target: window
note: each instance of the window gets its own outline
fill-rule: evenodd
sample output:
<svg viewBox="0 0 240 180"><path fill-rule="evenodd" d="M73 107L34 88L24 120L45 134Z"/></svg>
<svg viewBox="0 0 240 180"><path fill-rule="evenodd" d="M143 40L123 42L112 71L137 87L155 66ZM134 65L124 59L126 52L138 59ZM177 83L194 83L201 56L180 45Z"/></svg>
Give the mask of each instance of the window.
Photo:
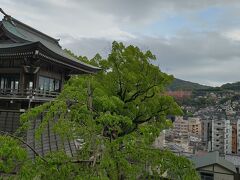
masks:
<svg viewBox="0 0 240 180"><path fill-rule="evenodd" d="M41 76L39 76L39 90L44 91L54 91L59 92L60 90L60 80L55 79L47 77Z"/></svg>
<svg viewBox="0 0 240 180"><path fill-rule="evenodd" d="M54 91L54 79L49 79L49 91Z"/></svg>
<svg viewBox="0 0 240 180"><path fill-rule="evenodd" d="M5 84L4 78L1 78L1 83L0 88L3 89L4 89L4 82Z"/></svg>
<svg viewBox="0 0 240 180"><path fill-rule="evenodd" d="M15 86L14 84L15 89L18 89L19 87L19 81L15 81Z"/></svg>
<svg viewBox="0 0 240 180"><path fill-rule="evenodd" d="M60 80L56 80L55 78L54 86L55 84L54 89L54 91L59 92L60 90Z"/></svg>
<svg viewBox="0 0 240 180"><path fill-rule="evenodd" d="M206 173L202 172L200 173L201 179L202 180L214 180L214 175L211 173Z"/></svg>
<svg viewBox="0 0 240 180"><path fill-rule="evenodd" d="M28 85L29 90L30 89L33 89L33 82L31 80Z"/></svg>
<svg viewBox="0 0 240 180"><path fill-rule="evenodd" d="M44 78L44 86L43 84L44 90L49 91L49 86L50 86L49 82L49 78Z"/></svg>
<svg viewBox="0 0 240 180"><path fill-rule="evenodd" d="M19 74L0 74L0 89L4 89L15 90L19 89Z"/></svg>

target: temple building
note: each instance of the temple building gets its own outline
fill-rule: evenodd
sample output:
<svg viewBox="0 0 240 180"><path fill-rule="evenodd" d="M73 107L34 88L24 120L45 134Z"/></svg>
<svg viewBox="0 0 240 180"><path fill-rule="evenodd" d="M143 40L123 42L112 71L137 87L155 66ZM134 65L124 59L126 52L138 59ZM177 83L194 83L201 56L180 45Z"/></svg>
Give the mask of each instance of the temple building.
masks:
<svg viewBox="0 0 240 180"><path fill-rule="evenodd" d="M100 70L99 68L86 64L76 59L65 52L59 44L59 40L51 37L29 26L6 14L0 8L0 11L4 14L4 18L0 22L0 131L3 132L14 133L19 126L19 116L29 108L34 107L48 101L52 101L62 90L64 82L68 80L71 75L96 73ZM54 133L48 132L43 136L40 143L35 143L34 138L34 129L41 121L41 119L35 121L32 131L28 131L28 141L40 154L44 155L46 151L58 149L58 138ZM69 141L67 142L66 149L72 149Z"/></svg>

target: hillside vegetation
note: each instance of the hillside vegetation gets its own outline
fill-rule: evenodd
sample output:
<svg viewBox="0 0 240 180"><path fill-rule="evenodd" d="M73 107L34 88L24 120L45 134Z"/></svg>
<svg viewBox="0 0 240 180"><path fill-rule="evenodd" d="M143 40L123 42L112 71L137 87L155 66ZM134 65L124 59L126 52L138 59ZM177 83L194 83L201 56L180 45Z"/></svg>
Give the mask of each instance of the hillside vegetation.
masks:
<svg viewBox="0 0 240 180"><path fill-rule="evenodd" d="M169 86L168 87L169 90L174 91L180 90L187 91L191 91L201 89L206 89L210 88L210 86L200 85L202 84L195 83L188 81L183 80L175 78L171 85Z"/></svg>

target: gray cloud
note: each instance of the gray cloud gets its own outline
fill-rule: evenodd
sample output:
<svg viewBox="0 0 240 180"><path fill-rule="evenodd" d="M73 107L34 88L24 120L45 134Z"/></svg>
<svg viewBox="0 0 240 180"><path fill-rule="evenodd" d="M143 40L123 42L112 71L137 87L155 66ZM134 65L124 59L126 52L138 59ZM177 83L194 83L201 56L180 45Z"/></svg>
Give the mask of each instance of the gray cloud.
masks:
<svg viewBox="0 0 240 180"><path fill-rule="evenodd" d="M138 39L123 42L127 45L132 44L139 46L142 50L146 50L150 49L157 57L156 65L159 65L162 70L179 78L180 78L209 85L219 85L226 82L232 82L239 81L240 53L240 42L229 39L222 35L217 33L207 33L191 34L192 33L184 34L179 34L177 37L169 39L165 38L156 38L145 37ZM85 55L91 58L97 53L99 53L105 57L107 56L111 48L111 41L100 39L86 39L74 40L70 43L65 44L66 48L73 49L75 53L80 53L81 55Z"/></svg>
<svg viewBox="0 0 240 180"><path fill-rule="evenodd" d="M65 41L65 43L63 43L64 47L71 50L73 52L78 55L85 56L86 56L89 58L90 58L94 57L97 53L101 54L102 57L107 57L111 50L111 48L112 42L108 40L104 39L85 38L76 39L72 37L68 36L64 35L66 36L61 36Z"/></svg>
<svg viewBox="0 0 240 180"><path fill-rule="evenodd" d="M216 85L227 82L239 81L238 74L238 69L240 66L240 23L240 0L133 0L60 0L0 0L2 8L8 13L22 21L56 38L60 37L62 45L77 54L92 57L97 53L101 53L105 58L111 50L111 41L116 40L124 41L127 44L136 44L144 50L149 49L158 57L157 65L159 65L162 70L181 78L205 84ZM176 17L180 16L185 18L189 25L175 32L169 37L159 34L150 37L143 34L144 29L150 25L164 19L167 21L169 17ZM199 13L210 8L216 8L223 9L219 15L210 21L211 17L199 18Z"/></svg>
<svg viewBox="0 0 240 180"><path fill-rule="evenodd" d="M76 13L75 10L78 10L78 15L82 15L88 10L97 13L112 17L120 23L141 23L152 22L162 16L164 17L166 14L176 14L182 12L189 12L199 10L206 8L215 7L224 7L228 6L235 7L240 7L240 2L237 0L200 0L202 1L196 0L136 0L96 0L56 0L1 0L3 4L13 6L20 9L26 9L29 11L34 11L35 13L44 15L44 12L47 12L46 16L53 14L59 13L60 10L65 15L59 17L63 18L67 14L72 14L75 18ZM69 9L73 11L65 12ZM84 8L86 10L81 12ZM18 13L25 13L22 11Z"/></svg>

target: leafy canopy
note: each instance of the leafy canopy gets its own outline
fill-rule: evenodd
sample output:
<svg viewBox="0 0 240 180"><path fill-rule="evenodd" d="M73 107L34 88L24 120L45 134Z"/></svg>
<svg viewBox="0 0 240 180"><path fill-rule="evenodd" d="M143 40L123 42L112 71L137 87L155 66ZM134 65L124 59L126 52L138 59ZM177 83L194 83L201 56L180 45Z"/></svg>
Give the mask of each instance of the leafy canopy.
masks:
<svg viewBox="0 0 240 180"><path fill-rule="evenodd" d="M33 170L42 167L42 162L38 164L35 160L31 173L26 172L26 168L23 168L19 175L24 175L29 178L40 177L47 179L48 175L58 172L66 177L66 172L77 178L83 177L106 179L131 179L153 177L158 177L166 174L169 178L178 179L199 179L190 161L182 157L178 157L167 151L156 149L152 146L155 139L163 129L171 126L171 122L166 119L167 115L182 114L181 110L171 97L164 95L165 88L173 79L173 77L161 72L158 67L152 64L156 57L149 51L143 52L137 47L131 45L126 47L121 43L113 42L112 46L112 50L107 59L103 59L99 54L89 61L84 56L84 61L103 68L97 75L90 75L72 76L65 86L63 91L55 101L43 105L35 108L24 114L21 118L23 125L22 127L26 129L33 118L36 118L40 113L45 112L45 116L41 125L37 132L38 137L42 132L48 123L58 117L58 122L54 125L52 130L59 134L63 138L82 139L84 143L83 142L78 154L78 163L69 165L70 160L66 162L62 156L55 155L53 159L48 157L48 170L44 167L44 172Z"/></svg>

